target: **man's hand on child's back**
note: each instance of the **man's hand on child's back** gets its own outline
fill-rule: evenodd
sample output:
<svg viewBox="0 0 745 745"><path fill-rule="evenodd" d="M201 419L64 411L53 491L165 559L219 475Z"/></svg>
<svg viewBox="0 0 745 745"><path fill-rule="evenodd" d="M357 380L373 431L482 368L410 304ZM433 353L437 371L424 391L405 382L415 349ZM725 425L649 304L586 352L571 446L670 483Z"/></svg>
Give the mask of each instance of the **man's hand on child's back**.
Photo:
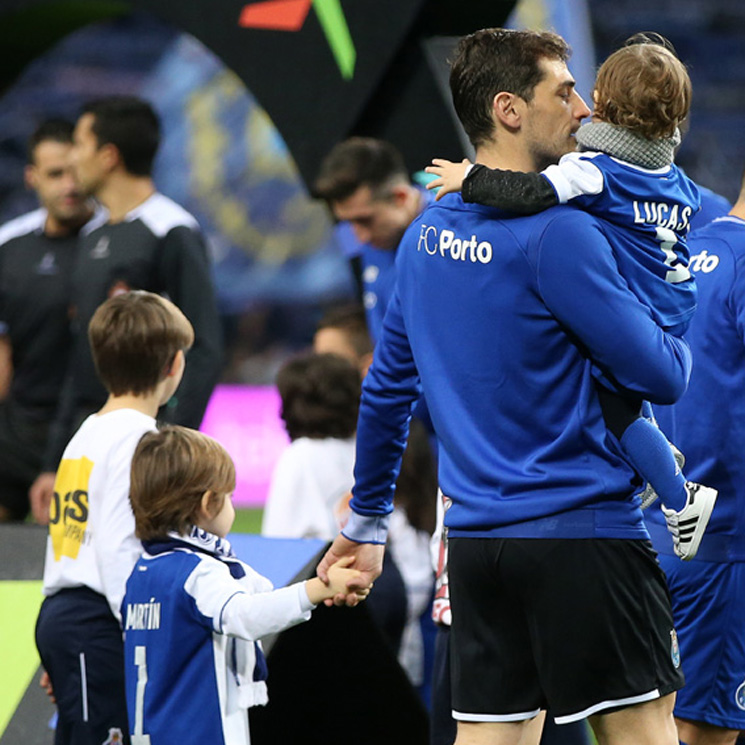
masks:
<svg viewBox="0 0 745 745"><path fill-rule="evenodd" d="M445 159L434 158L431 165L426 167L425 171L438 177L426 185L429 190L438 189L435 199L439 201L445 194L461 191L467 168L472 164L468 159L464 159L459 164Z"/></svg>

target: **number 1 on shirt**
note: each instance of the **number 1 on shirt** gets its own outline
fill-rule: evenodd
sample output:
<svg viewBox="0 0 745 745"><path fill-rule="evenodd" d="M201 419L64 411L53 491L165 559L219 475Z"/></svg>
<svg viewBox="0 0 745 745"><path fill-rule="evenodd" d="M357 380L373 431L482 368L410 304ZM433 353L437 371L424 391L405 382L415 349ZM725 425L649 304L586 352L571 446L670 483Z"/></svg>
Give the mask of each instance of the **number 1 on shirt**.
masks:
<svg viewBox="0 0 745 745"><path fill-rule="evenodd" d="M135 664L138 670L135 703L135 717L134 730L131 736L131 745L150 745L150 736L143 733L144 698L147 681L146 646L135 646Z"/></svg>

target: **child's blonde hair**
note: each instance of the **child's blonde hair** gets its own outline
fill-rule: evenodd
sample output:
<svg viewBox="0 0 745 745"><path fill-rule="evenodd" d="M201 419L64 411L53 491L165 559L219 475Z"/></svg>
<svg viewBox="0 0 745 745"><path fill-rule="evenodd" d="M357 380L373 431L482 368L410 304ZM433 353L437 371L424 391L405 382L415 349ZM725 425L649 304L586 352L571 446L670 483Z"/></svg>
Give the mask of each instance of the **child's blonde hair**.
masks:
<svg viewBox="0 0 745 745"><path fill-rule="evenodd" d="M649 139L673 137L676 129L688 114L691 105L692 91L691 81L685 67L675 54L670 44L661 35L639 34L628 40L626 45L609 56L599 69L595 85L595 116L600 120L626 128Z"/></svg>
<svg viewBox="0 0 745 745"><path fill-rule="evenodd" d="M208 491L218 502L214 508L219 509L225 496L234 491L236 479L235 468L231 457L219 442L195 430L177 426L166 426L155 432L147 432L139 441L132 460L131 469L130 500L135 518L137 538L146 540L163 537L171 531L186 533L196 521L203 495Z"/></svg>

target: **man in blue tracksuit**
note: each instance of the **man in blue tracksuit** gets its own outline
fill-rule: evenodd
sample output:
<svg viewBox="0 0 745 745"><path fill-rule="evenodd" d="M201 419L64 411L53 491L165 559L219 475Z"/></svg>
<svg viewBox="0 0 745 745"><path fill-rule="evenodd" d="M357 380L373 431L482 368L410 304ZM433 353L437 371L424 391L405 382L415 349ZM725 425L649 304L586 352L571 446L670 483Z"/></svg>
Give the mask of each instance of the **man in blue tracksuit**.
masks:
<svg viewBox="0 0 745 745"><path fill-rule="evenodd" d="M603 221L561 206L532 217L517 218L449 196L417 217L399 245L397 285L364 389L360 413L352 517L318 568L322 578L337 555L354 555L367 583L379 572L395 480L413 401L424 392L440 444L439 477L442 490L453 502L445 517L450 539L453 715L458 721L458 745L477 743L513 745L530 741L540 711L548 706L559 724L589 717L601 745L672 745L678 741L672 716L673 692L681 687L680 657L664 578L651 549L634 488L634 474L607 435L593 380L594 369L651 402L671 403L684 392L691 366L687 345L660 329L620 276ZM456 51L450 80L456 110L482 164L512 170L537 171L575 147L573 135L589 111L574 89L565 42L553 34L488 29L464 38Z"/></svg>

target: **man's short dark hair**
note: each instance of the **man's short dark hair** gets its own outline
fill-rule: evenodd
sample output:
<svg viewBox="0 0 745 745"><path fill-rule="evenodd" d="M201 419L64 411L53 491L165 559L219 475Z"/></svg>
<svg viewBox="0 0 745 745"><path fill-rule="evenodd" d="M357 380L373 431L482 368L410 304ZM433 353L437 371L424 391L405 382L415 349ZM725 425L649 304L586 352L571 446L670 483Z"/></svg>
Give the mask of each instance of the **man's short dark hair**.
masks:
<svg viewBox="0 0 745 745"><path fill-rule="evenodd" d="M376 197L383 197L386 189L392 182L401 179L409 182L409 176L401 153L389 142L373 138L354 137L336 145L323 160L319 174L313 186L313 195L317 198L333 201L343 200L350 196L362 186L368 186Z"/></svg>
<svg viewBox="0 0 745 745"><path fill-rule="evenodd" d="M35 151L38 145L43 142L50 141L66 144L72 144L73 140L74 125L71 121L60 118L50 118L40 123L29 138L27 151L29 163L33 164Z"/></svg>
<svg viewBox="0 0 745 745"><path fill-rule="evenodd" d="M136 176L151 176L152 166L160 142L160 126L158 118L150 104L136 97L116 96L88 102L83 108L81 114L92 114L94 118L92 130L100 147L107 144L115 145L120 154L125 168L129 174Z"/></svg>
<svg viewBox="0 0 745 745"><path fill-rule="evenodd" d="M491 139L494 128L492 109L494 97L500 92L510 92L529 102L533 99L535 86L545 77L538 63L543 59L567 61L570 54L569 47L561 37L553 33L492 28L481 30L462 38L458 45L451 65L450 84L453 101L457 114L473 146L477 148Z"/></svg>
<svg viewBox="0 0 745 745"><path fill-rule="evenodd" d="M319 439L330 437L347 439L355 435L361 389L360 373L349 360L334 354L308 354L293 359L283 365L277 376L277 384L282 402L281 416L291 441L301 437Z"/></svg>

